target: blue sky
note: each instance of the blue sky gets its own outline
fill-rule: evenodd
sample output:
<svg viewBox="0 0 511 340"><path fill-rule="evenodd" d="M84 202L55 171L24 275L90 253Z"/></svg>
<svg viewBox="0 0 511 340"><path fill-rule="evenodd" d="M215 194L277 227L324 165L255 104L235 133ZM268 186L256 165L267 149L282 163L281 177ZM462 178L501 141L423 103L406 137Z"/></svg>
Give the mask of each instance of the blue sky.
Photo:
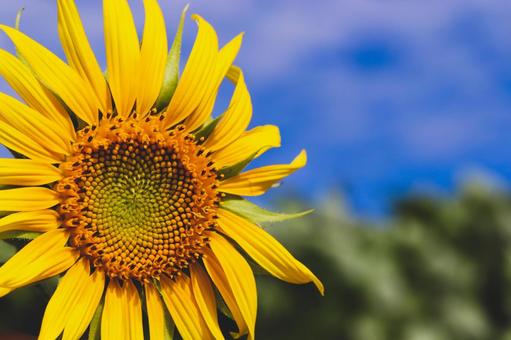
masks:
<svg viewBox="0 0 511 340"><path fill-rule="evenodd" d="M511 179L511 137L511 19L511 2L488 0L373 1L369 0L221 0L191 1L191 12L198 12L214 24L223 44L242 30L246 32L243 48L236 62L245 69L253 98L255 111L254 124L278 123L282 130L283 148L267 153L257 164L288 161L304 147L309 151L309 166L284 182L284 189L315 199L336 188L345 191L353 211L366 216L379 215L387 210L391 199L401 194L417 191L450 192L469 173L488 173L507 185ZM56 29L56 6L54 0L12 0L2 6L0 22L11 24L19 7L26 7L21 28L62 56ZM88 34L100 60L104 61L100 0L77 0ZM186 2L161 0L170 29L174 31L180 11ZM196 30L192 21L188 19L184 53L188 52ZM131 1L141 28L143 13L141 0ZM11 48L6 38L0 35L0 48ZM4 83L0 83L0 90L10 92Z"/></svg>

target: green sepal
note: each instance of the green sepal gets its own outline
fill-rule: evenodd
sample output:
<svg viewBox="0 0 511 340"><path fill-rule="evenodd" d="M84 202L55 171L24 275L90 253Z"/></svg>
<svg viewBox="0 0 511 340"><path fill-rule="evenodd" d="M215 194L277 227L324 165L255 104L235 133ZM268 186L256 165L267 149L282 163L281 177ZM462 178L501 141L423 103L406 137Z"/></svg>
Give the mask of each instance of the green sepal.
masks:
<svg viewBox="0 0 511 340"><path fill-rule="evenodd" d="M15 29L19 31L20 31L20 27L21 21L22 16L25 9L24 7L23 7L18 10L15 21ZM16 56L23 64L28 65L25 58L22 56L17 47L15 47Z"/></svg>
<svg viewBox="0 0 511 340"><path fill-rule="evenodd" d="M16 253L16 247L4 241L0 240L0 263L4 263Z"/></svg>
<svg viewBox="0 0 511 340"><path fill-rule="evenodd" d="M279 222L299 218L307 215L314 211L313 209L301 212L288 214L289 213L280 213L269 211L260 207L249 201L238 197L238 198L227 199L221 202L221 207L238 215L246 218L255 223L266 223Z"/></svg>
<svg viewBox="0 0 511 340"><path fill-rule="evenodd" d="M100 340L100 331L101 319L103 308L103 301L100 301L100 302L94 314L89 326L88 339L89 340Z"/></svg>
<svg viewBox="0 0 511 340"><path fill-rule="evenodd" d="M186 5L182 12L179 25L172 45L168 55L164 73L164 79L160 93L154 105L158 112L159 112L168 106L177 86L179 74L179 67L181 51L183 30L186 13L190 5Z"/></svg>
<svg viewBox="0 0 511 340"><path fill-rule="evenodd" d="M223 180L233 177L237 175L256 157L257 153L258 152L256 152L244 160L233 165L222 169L219 172L219 174L223 175Z"/></svg>
<svg viewBox="0 0 511 340"><path fill-rule="evenodd" d="M21 18L23 13L25 9L24 7L23 7L18 10L15 21L15 29L19 31L20 29Z"/></svg>
<svg viewBox="0 0 511 340"><path fill-rule="evenodd" d="M222 116L220 116L213 119L212 118L208 121L195 133L195 137L198 142L201 138L207 139L209 136L213 131L217 125L220 120Z"/></svg>
<svg viewBox="0 0 511 340"><path fill-rule="evenodd" d="M32 240L36 238L42 234L40 233L35 232L19 231L9 231L1 233L0 234L0 240L10 240L14 239L25 240Z"/></svg>

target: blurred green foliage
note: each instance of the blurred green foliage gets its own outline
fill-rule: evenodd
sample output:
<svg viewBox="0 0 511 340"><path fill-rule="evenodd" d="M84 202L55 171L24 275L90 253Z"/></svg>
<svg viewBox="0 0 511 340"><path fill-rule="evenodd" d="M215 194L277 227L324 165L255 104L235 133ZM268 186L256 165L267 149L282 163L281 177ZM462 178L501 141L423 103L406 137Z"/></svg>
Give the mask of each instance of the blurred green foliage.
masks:
<svg viewBox="0 0 511 340"><path fill-rule="evenodd" d="M311 287L297 287L266 278L259 279L260 301L258 335L264 339L430 340L511 339L511 196L475 184L464 187L453 199L419 196L405 198L396 203L393 214L385 222L366 223L355 220L346 215L341 197L329 196L314 214L304 219L269 226L268 230L274 234L323 280L327 292L323 298ZM289 210L298 209L288 202Z"/></svg>
<svg viewBox="0 0 511 340"><path fill-rule="evenodd" d="M433 340L511 339L511 197L509 193L494 191L479 185L465 186L455 197L448 198L419 196L404 198L396 202L394 212L384 221L361 221L347 215L341 196L331 195L318 204L318 209L307 217L283 223L269 224L264 226L322 279L327 293L322 298L312 285L298 286L287 284L265 275L258 276L259 304L257 335L259 339ZM0 300L0 331L15 330L27 334L37 334L43 311L55 282L48 282L19 290ZM298 211L308 207L297 201L284 201L281 206L282 211ZM14 248L0 243L0 262L5 260Z"/></svg>

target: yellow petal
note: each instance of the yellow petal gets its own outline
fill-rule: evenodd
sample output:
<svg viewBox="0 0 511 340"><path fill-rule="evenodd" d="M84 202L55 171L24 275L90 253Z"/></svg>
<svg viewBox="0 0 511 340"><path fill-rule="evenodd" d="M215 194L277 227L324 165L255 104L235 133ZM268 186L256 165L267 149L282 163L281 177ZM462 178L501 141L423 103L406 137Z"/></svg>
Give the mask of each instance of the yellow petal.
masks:
<svg viewBox="0 0 511 340"><path fill-rule="evenodd" d="M41 187L28 187L22 188L0 190L0 211L31 211L45 209L52 207L60 202L60 200L57 193L49 189Z"/></svg>
<svg viewBox="0 0 511 340"><path fill-rule="evenodd" d="M35 239L29 243L8 260L0 269L0 287L13 288L18 288L56 275L68 269L76 260L79 254L75 249L64 247L70 234L62 229L57 229L45 233Z"/></svg>
<svg viewBox="0 0 511 340"><path fill-rule="evenodd" d="M11 133L1 133L1 137L8 139L11 134L22 133L26 139L31 139L26 144L30 143L36 145L35 151L39 151L42 155L39 159L48 158L56 158L60 160L72 151L70 143L72 137L55 123L38 112L23 104L17 100L0 92L0 121L10 128Z"/></svg>
<svg viewBox="0 0 511 340"><path fill-rule="evenodd" d="M208 93L207 79L213 71L218 51L218 39L216 33L211 25L197 14L191 17L197 22L198 28L197 36L189 58L166 112L166 117L162 123L163 128L170 127L178 123L190 115L199 105L203 99Z"/></svg>
<svg viewBox="0 0 511 340"><path fill-rule="evenodd" d="M190 280L184 273L172 281L165 277L161 277L161 291L163 299L182 338L192 340L213 339L207 325L203 318L200 310L195 303Z"/></svg>
<svg viewBox="0 0 511 340"><path fill-rule="evenodd" d="M110 282L106 290L104 306L102 313L101 328L101 339L107 340L122 339L127 339L129 325L127 324L128 318L126 311L124 309L125 302L123 300L124 295L123 290L119 285L115 279L110 281Z"/></svg>
<svg viewBox="0 0 511 340"><path fill-rule="evenodd" d="M203 261L208 273L220 293L231 313L239 329L238 336L241 336L248 333L248 328L239 308L238 304L227 280L226 275L216 257L210 250L206 250Z"/></svg>
<svg viewBox="0 0 511 340"><path fill-rule="evenodd" d="M243 257L228 241L218 234L212 233L210 237L210 246L213 253L216 257L221 267L225 274L227 281L239 307L241 313L248 327L249 337L253 339L255 336L255 325L257 310L257 294L256 285L253 273L249 265Z"/></svg>
<svg viewBox="0 0 511 340"><path fill-rule="evenodd" d="M211 113L213 110L216 100L216 92L215 95L211 95L207 100L203 100L199 105L195 111L185 120L184 124L186 132L191 132L197 129L203 124L211 117Z"/></svg>
<svg viewBox="0 0 511 340"><path fill-rule="evenodd" d="M190 266L190 272L192 288L196 303L201 313L212 334L215 339L224 339L218 323L216 300L209 278L202 268L198 263L195 263Z"/></svg>
<svg viewBox="0 0 511 340"><path fill-rule="evenodd" d="M0 121L0 144L1 144L17 152L35 160L41 160L53 163L60 163L64 158L64 156L52 152L45 147L37 143L33 140L29 138L21 132L15 129L10 125Z"/></svg>
<svg viewBox="0 0 511 340"><path fill-rule="evenodd" d="M67 106L79 117L86 122L90 124L96 123L98 118L98 110L101 107L92 89L88 83L83 81L79 74L69 66L47 49L24 34L13 28L0 24L0 28L7 34L23 57L28 63L32 70L47 88L51 90L66 103Z"/></svg>
<svg viewBox="0 0 511 340"><path fill-rule="evenodd" d="M139 69L139 80L137 84L137 112L143 115L149 112L158 97L163 81L168 49L166 30L163 14L156 0L144 0L145 14L145 26L140 54Z"/></svg>
<svg viewBox="0 0 511 340"><path fill-rule="evenodd" d="M0 298L5 296L14 290L15 289L9 288L0 287Z"/></svg>
<svg viewBox="0 0 511 340"><path fill-rule="evenodd" d="M81 296L81 298L77 303L71 313L66 324L63 335L63 340L70 340L79 339L86 330L92 319L102 297L105 286L105 276L103 272L97 269L93 274L86 279L85 287Z"/></svg>
<svg viewBox="0 0 511 340"><path fill-rule="evenodd" d="M80 16L75 4L74 0L58 0L57 4L58 8L58 29L61 42L68 61L71 67L76 70L83 80L89 83L96 96L102 112L106 112L111 108L110 95L106 81L84 30Z"/></svg>
<svg viewBox="0 0 511 340"><path fill-rule="evenodd" d="M229 69L226 75L227 78L234 84L236 84L242 71L241 68L235 65L232 65Z"/></svg>
<svg viewBox="0 0 511 340"><path fill-rule="evenodd" d="M70 135L74 138L74 128L68 114L65 109L47 89L43 87L33 74L29 67L17 58L6 51L0 49L0 74L27 104L34 109L38 111L46 117L53 121Z"/></svg>
<svg viewBox="0 0 511 340"><path fill-rule="evenodd" d="M236 83L237 84L228 108L224 113L222 117L213 131L206 141L204 145L207 148L211 151L216 151L228 145L238 138L245 130L250 122L252 115L252 107L251 98L245 83L243 73L240 71Z"/></svg>
<svg viewBox="0 0 511 340"><path fill-rule="evenodd" d="M127 298L126 300L127 304L126 308L128 312L129 317L128 321L129 325L129 339L138 340L144 340L143 330L142 309L140 297L136 287L131 281L126 281L123 288L124 288Z"/></svg>
<svg viewBox="0 0 511 340"><path fill-rule="evenodd" d="M243 34L240 34L223 47L217 55L215 63L213 66L213 71L209 73L208 79L204 82L205 90L205 95L199 106L194 111L186 120L184 124L188 131L192 131L201 126L211 115L211 114L219 88L229 69L237 55L241 46Z"/></svg>
<svg viewBox="0 0 511 340"><path fill-rule="evenodd" d="M137 95L136 90L139 85L138 72L138 65L140 57L140 53L139 42L132 14L127 0L104 0L103 3L107 69L108 81L117 110L119 114L124 115L131 113Z"/></svg>
<svg viewBox="0 0 511 340"><path fill-rule="evenodd" d="M250 256L263 268L276 277L287 282L301 284L312 282L316 285L322 295L324 292L324 287L318 278L307 268L297 260L274 238L264 230L245 219L233 213L223 209L219 209L218 214L219 218L218 223L221 231L238 243L245 252Z"/></svg>
<svg viewBox="0 0 511 340"><path fill-rule="evenodd" d="M306 153L304 150L289 164L267 166L250 170L228 179L220 183L218 190L222 192L244 196L255 196L263 194L273 185L297 170L305 166L307 159Z"/></svg>
<svg viewBox="0 0 511 340"><path fill-rule="evenodd" d="M58 228L60 224L58 212L51 210L36 210L38 211L33 211L13 213L0 219L0 233L8 231L17 230L25 231L44 232Z"/></svg>
<svg viewBox="0 0 511 340"><path fill-rule="evenodd" d="M0 93L0 120L11 125L14 128L24 133L29 138L34 139L39 145L44 145L51 151L62 154L68 154L71 150L70 143L71 139L70 136L66 136L64 131L58 127L58 125L34 110L10 96Z"/></svg>
<svg viewBox="0 0 511 340"><path fill-rule="evenodd" d="M115 279L110 281L106 292L104 309L103 310L101 325L101 339L106 340L128 339L137 340L143 340L142 314L140 297L136 288L131 281L125 281L122 288Z"/></svg>
<svg viewBox="0 0 511 340"><path fill-rule="evenodd" d="M245 132L236 140L224 148L212 154L213 161L218 169L234 165L245 160L255 154L256 158L270 148L279 147L281 142L279 130L277 126L271 125L266 125L264 126L259 126L251 130Z"/></svg>
<svg viewBox="0 0 511 340"><path fill-rule="evenodd" d="M0 185L36 186L39 185L48 184L60 180L63 176L59 169L46 162L26 159L14 159L9 158L5 159L0 159Z"/></svg>
<svg viewBox="0 0 511 340"><path fill-rule="evenodd" d="M152 283L144 284L146 296L146 303L149 326L150 340L165 340L165 311L158 291Z"/></svg>
<svg viewBox="0 0 511 340"><path fill-rule="evenodd" d="M56 339L66 327L68 333L67 338L69 338L69 332L73 331L74 336L73 339L78 339L83 333L87 327L100 300L104 287L104 283L99 280L94 281L92 276L90 276L90 267L89 262L85 259L81 259L69 269L60 281L54 293L47 306L45 311L39 336L39 340L49 339L50 340Z"/></svg>

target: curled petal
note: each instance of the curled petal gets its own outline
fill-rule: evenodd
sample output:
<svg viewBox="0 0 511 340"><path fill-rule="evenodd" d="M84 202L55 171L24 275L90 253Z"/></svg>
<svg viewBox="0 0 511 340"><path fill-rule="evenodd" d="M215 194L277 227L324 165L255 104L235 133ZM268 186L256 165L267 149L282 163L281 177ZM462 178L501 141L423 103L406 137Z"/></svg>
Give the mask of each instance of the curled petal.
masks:
<svg viewBox="0 0 511 340"><path fill-rule="evenodd" d="M279 147L281 144L280 132L278 127L273 125L266 125L264 126L259 126L251 130L245 132L235 141L223 148L213 153L212 157L217 168L229 167L244 161L250 156L258 157L270 148Z"/></svg>
<svg viewBox="0 0 511 340"><path fill-rule="evenodd" d="M297 260L274 238L264 230L245 219L233 213L223 209L219 209L218 214L219 218L218 221L220 230L237 242L258 264L270 273L278 278L287 282L301 284L312 282L316 285L321 294L324 294L324 287L318 278L307 268Z"/></svg>
<svg viewBox="0 0 511 340"><path fill-rule="evenodd" d="M284 178L288 176L297 170L305 166L307 159L306 153L303 149L302 152L289 164L267 166L250 170L221 182L218 190L227 193L244 196L256 196L264 194L269 188Z"/></svg>

